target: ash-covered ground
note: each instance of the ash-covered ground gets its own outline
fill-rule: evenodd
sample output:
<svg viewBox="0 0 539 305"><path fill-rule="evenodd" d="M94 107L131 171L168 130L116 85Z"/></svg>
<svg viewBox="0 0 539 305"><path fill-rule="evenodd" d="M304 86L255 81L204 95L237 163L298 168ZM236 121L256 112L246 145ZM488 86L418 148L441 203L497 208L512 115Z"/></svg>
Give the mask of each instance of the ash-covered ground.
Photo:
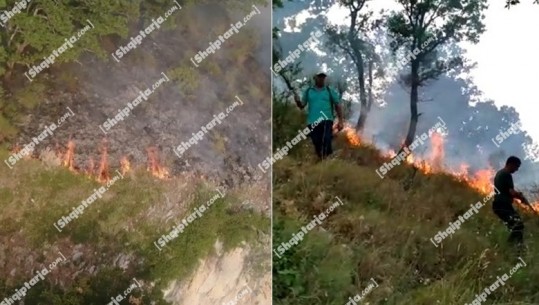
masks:
<svg viewBox="0 0 539 305"><path fill-rule="evenodd" d="M260 14L254 16L235 34L223 43L219 50L205 58L198 68L190 60L197 52L205 49L234 23L246 16L249 12L228 13L217 4L182 9L179 13L186 17L184 23L173 28L162 27L143 40L141 44L117 62L110 56L105 60L89 55L80 60L80 65L64 66L75 76L70 80L76 88L52 87L44 98L44 102L30 115L17 143L22 147L68 111L67 106L76 114L36 147L35 156L46 149L64 153L69 139L75 142L75 166L81 170L87 169L91 157L99 164L102 148L106 146L111 170L120 167L120 159L126 155L133 168L147 166L148 147L157 147L161 164L169 169L172 176L188 171L214 177L229 184L237 184L263 174L256 165L270 154L271 124L270 71L270 8L259 6ZM136 106L125 119L114 126L106 134L98 127L137 97L139 91L147 88L163 77L163 73L171 80L164 83L145 101ZM245 103L235 108L222 123L216 126L200 141L179 158L172 150L190 137L236 101L236 95ZM108 48L111 54L118 46L127 44L126 39L110 42Z"/></svg>

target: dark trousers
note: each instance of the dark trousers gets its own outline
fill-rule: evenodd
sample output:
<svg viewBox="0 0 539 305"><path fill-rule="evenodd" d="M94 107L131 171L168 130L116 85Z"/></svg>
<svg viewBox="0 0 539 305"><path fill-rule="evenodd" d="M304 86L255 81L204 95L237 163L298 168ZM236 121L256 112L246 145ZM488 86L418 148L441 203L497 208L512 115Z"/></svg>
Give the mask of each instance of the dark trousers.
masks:
<svg viewBox="0 0 539 305"><path fill-rule="evenodd" d="M510 231L510 233L508 241L513 244L522 245L523 241L523 237L524 225L519 214L517 213L511 205L507 206L498 206L494 205L493 208L494 213L503 221L506 226Z"/></svg>
<svg viewBox="0 0 539 305"><path fill-rule="evenodd" d="M310 137L314 146L316 154L319 158L323 159L333 153L332 146L332 140L333 134L332 130L333 126L333 121L329 120L322 120L318 125L310 124L308 126L311 131L310 133Z"/></svg>

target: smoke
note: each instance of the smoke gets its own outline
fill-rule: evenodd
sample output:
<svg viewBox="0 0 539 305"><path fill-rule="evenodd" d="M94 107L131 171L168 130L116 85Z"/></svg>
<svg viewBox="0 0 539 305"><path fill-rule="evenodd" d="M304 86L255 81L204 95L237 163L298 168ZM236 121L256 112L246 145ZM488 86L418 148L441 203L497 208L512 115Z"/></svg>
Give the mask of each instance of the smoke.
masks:
<svg viewBox="0 0 539 305"><path fill-rule="evenodd" d="M119 63L113 60L106 62L89 55L81 59L82 66L69 67L79 80L76 92L68 93L56 87L53 107L64 107L68 104L77 116L54 134L54 140L43 144L38 150L65 144L71 137L76 143L76 164L83 168L91 156L98 160L100 141L107 138L111 166L118 165L120 157L126 154L135 166L146 163L146 148L156 145L166 165L171 167L173 174L180 174L185 171L193 171L228 179L231 174L240 175L243 180L260 161L270 154L270 64L270 6L257 6L262 13L253 16L239 32L223 42L221 48L205 58L198 68L193 65L190 59L229 29L231 24L241 20L254 9L249 5L245 10L229 13L224 3L187 6L178 12L180 23L174 28L164 26L144 39L139 47L122 58ZM134 108L129 117L112 128L106 136L97 127L135 98L139 91L149 87L161 77L163 71L172 81L162 84L151 97ZM244 105L236 107L222 123L214 128L196 145L179 159L172 150L191 137L218 114L236 102L236 95L243 101ZM23 133L21 143L35 135L39 126L56 119L52 112L49 116L38 117ZM105 41L111 53L128 39Z"/></svg>
<svg viewBox="0 0 539 305"><path fill-rule="evenodd" d="M447 131L444 135L444 166L456 170L464 163L470 165L470 172L491 167L496 170L502 167L510 155L519 156L524 162L520 170L515 176L515 182L526 186L537 180L534 174L537 164L524 159L526 156L522 145L530 144L532 140L525 131L511 135L498 146L492 141L502 132L520 120L518 112L512 107L498 107L475 86L472 79L463 74L466 68L450 73L428 83L419 89L420 99L418 106L420 115L415 135L419 135L432 127L442 118L447 124ZM406 137L410 121L410 89L400 83L400 77L390 78L389 84L382 84L381 94L375 98L374 104L368 116L363 137L369 139L379 148L398 150ZM356 71L351 60L327 44L328 37L323 35L323 42L304 54L300 60L304 75L308 75L323 66L334 72L329 76L336 80L345 79L349 88L346 96L353 104L350 122L354 126L359 115L359 101ZM278 39L285 53L306 39L314 27L322 27L328 22L326 10L314 15L315 9L307 3L297 3L293 5L286 4L284 8L276 11L274 23L288 30ZM384 68L388 71L394 59L388 55L388 48L382 44L388 41L379 30L374 41L381 45L380 52L385 63ZM431 155L432 148L430 143L416 149L418 157ZM448 54L467 56L464 52L456 46L443 51ZM404 71L397 71L396 75L407 72L408 67L404 67Z"/></svg>
<svg viewBox="0 0 539 305"><path fill-rule="evenodd" d="M262 6L257 6L261 13L257 18L251 20L254 22L249 26L253 26L255 30L259 35L259 45L257 49L256 59L262 67L271 67L271 39L272 31L271 27L272 21L272 10L270 4L266 4ZM242 18L239 15L237 19Z"/></svg>

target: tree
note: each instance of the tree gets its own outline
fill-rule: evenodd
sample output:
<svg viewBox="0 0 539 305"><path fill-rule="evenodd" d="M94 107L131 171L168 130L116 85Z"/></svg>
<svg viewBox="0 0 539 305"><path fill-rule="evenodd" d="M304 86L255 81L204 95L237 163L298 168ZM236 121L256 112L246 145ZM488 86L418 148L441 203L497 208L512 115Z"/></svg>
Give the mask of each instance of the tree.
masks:
<svg viewBox="0 0 539 305"><path fill-rule="evenodd" d="M511 6L519 4L521 2L518 0L506 0L506 3L505 8L510 9ZM533 4L539 4L539 0L534 0Z"/></svg>
<svg viewBox="0 0 539 305"><path fill-rule="evenodd" d="M487 7L486 0L397 0L402 6L402 10L394 13L389 17L387 23L390 35L394 42L392 51L395 52L400 49L404 49L409 52L408 63L410 74L405 78L405 82L410 89L410 106L411 118L404 146L408 146L413 142L419 117L418 106L419 87L424 86L429 80L433 80L453 69L462 66L464 62L460 55L450 55L444 59L439 57L443 48L465 40L476 44L480 35L486 30L483 23L484 11Z"/></svg>
<svg viewBox="0 0 539 305"><path fill-rule="evenodd" d="M284 67L277 69L272 68L272 72L273 71L279 75L284 82L287 87L289 91L295 91L294 87L292 86L292 82L293 78L299 76L301 72L301 61L294 62L296 63L289 64ZM272 49L272 67L274 67L279 61L283 59L283 50L279 39L280 33L280 29L277 27L272 27L272 38L273 42ZM275 9L283 8L283 3L281 0L277 0L272 2L272 7L275 11Z"/></svg>
<svg viewBox="0 0 539 305"><path fill-rule="evenodd" d="M328 31L329 40L328 47L334 50L337 48L347 55L346 56L352 60L356 69L360 101L360 115L355 129L361 133L365 125L370 107L369 101L367 97L365 81L365 69L364 64L366 59L370 64L374 57L374 47L359 34L366 29L368 25L369 19L372 15L372 12L365 13L361 12L368 0L341 0L339 3L349 9L350 24L347 30L340 31L336 26Z"/></svg>
<svg viewBox="0 0 539 305"><path fill-rule="evenodd" d="M73 46L57 57L54 63L72 61L77 59L81 52L88 51L103 57L109 56L101 47L100 38L105 35L116 34L127 35L129 16L136 14L138 5L133 2L101 0L97 1L81 1L75 6L57 1L31 1L21 12L16 14L5 23L5 27L0 33L1 46L0 53L0 73L4 74L5 81L10 78L15 68L19 65L28 68L43 61L44 57L48 57L65 43L65 39L68 39L87 26L93 26L80 37ZM4 5L0 9L9 11L13 8L12 4L6 5L4 1Z"/></svg>

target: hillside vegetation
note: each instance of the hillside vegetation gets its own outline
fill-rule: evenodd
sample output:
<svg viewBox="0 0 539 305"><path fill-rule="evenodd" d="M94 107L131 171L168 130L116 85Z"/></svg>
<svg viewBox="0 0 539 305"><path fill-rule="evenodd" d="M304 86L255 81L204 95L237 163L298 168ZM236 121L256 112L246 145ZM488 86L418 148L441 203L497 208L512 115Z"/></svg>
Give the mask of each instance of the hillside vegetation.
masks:
<svg viewBox="0 0 539 305"><path fill-rule="evenodd" d="M316 304L343 305L366 288L373 279L379 286L368 293L359 303L393 305L471 304L477 295L520 262L505 242L509 233L492 212L490 201L475 215L466 221L459 230L436 248L429 239L446 228L473 203L483 200L484 196L449 175L440 174L424 175L418 172L410 188L404 191L403 184L414 170L406 164L394 169L382 180L374 171L385 161L374 147L350 147L342 133L334 141L338 156L323 162L316 162L310 141L303 141L273 167L273 185L274 223L273 248L287 241L305 225L330 206L337 196L346 204L334 210L322 224L306 234L304 239L287 251L280 260L275 254L273 268L274 284L273 291L275 304L286 305ZM539 220L538 216L521 212L526 227L524 235L529 249L521 259L527 264L510 277L504 286L497 288L483 304L539 304L538 288L539 270L535 263L536 244ZM305 121L303 115L291 106L274 101L274 151L293 137Z"/></svg>
<svg viewBox="0 0 539 305"><path fill-rule="evenodd" d="M228 251L246 242L254 249L254 255L260 255L263 245L260 234L269 235L270 222L267 217L242 205L245 200L258 200L252 195L261 193L255 184L241 189L226 190L224 197L219 199L200 217L187 226L184 232L170 242L160 252L153 244L163 234L168 234L174 225L216 194L216 185L197 177L179 177L169 180L158 180L143 170L129 173L110 187L104 195L85 209L84 213L58 232L53 224L101 186L95 180L61 167L49 167L37 160L21 160L11 171L5 165L0 172L0 205L2 209L0 235L0 298L9 297L35 275L35 270L40 270L56 259L61 254L67 259L30 290L24 299L26 305L54 304L59 305L103 305L130 286L135 278L142 284L143 288L134 290L131 295L139 300L140 304L164 304L162 291L173 280L184 280L190 277L198 266L198 261L209 256L215 251L213 246L218 239L222 242L224 251ZM2 160L8 156L8 152L2 148L0 155ZM256 266L246 266L256 272L263 272Z"/></svg>

